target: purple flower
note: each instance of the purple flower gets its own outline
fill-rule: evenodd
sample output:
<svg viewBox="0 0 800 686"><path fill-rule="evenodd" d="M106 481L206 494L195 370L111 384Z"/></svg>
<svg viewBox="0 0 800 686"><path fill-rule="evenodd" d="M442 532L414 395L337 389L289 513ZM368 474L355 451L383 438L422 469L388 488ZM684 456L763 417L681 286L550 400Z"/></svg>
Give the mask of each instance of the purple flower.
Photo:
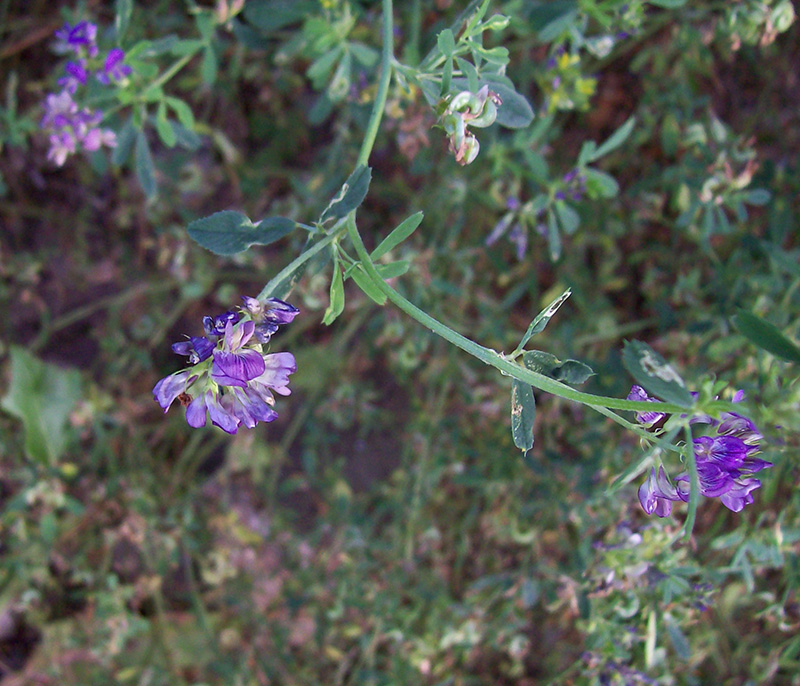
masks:
<svg viewBox="0 0 800 686"><path fill-rule="evenodd" d="M153 390L154 395L156 400L164 410L166 412L177 397L186 392L191 385L197 380L198 376L194 373L192 369L187 369L176 373L162 379L157 383Z"/></svg>
<svg viewBox="0 0 800 686"><path fill-rule="evenodd" d="M69 155L77 151L77 142L74 135L69 131L65 130L60 132L52 134L49 139L50 145L47 156L47 159L53 162L59 167L63 165Z"/></svg>
<svg viewBox="0 0 800 686"><path fill-rule="evenodd" d="M270 404L275 402L270 390L284 396L290 395L291 391L288 387L289 381L289 375L296 371L296 361L293 355L287 352L269 354L264 357L265 367L264 372L256 378L251 380L249 386Z"/></svg>
<svg viewBox="0 0 800 686"><path fill-rule="evenodd" d="M68 62L65 66L66 76L58 79L57 83L64 88L66 92L73 94L75 93L79 85L86 85L88 78L88 73L85 59L81 59L77 62Z"/></svg>
<svg viewBox="0 0 800 686"><path fill-rule="evenodd" d="M58 52L64 53L72 51L79 55L85 50L89 57L95 57L98 52L96 42L97 26L87 21L81 21L72 28L68 22L59 30L55 34L57 41L55 48Z"/></svg>
<svg viewBox="0 0 800 686"><path fill-rule="evenodd" d="M58 94L50 94L45 98L44 113L40 126L44 129L58 129L71 125L74 117L78 112L78 106L74 101L70 93L65 90Z"/></svg>
<svg viewBox="0 0 800 686"><path fill-rule="evenodd" d="M119 48L114 48L109 53L106 59L102 70L97 72L97 80L106 85L113 81L117 82L121 81L132 73L132 68L124 63L125 54L123 50Z"/></svg>
<svg viewBox="0 0 800 686"><path fill-rule="evenodd" d="M160 380L154 388L154 397L166 411L177 397L186 408L186 420L189 425L196 428L205 426L209 417L212 424L231 434L236 433L240 425L253 429L259 422L270 422L277 418L273 393L289 395L289 375L296 371L296 362L291 352L264 354L255 336L257 325L253 320L242 321L242 313L230 311L216 317L204 317L204 326L207 336L193 337L172 345L173 351L188 357L192 367ZM296 308L282 301L272 299L263 304L254 299L245 298L245 309L255 311L257 316L265 321L268 316L282 324L292 320L297 312ZM192 388L200 390L194 398L187 392Z"/></svg>
<svg viewBox="0 0 800 686"><path fill-rule="evenodd" d="M721 502L729 509L734 512L738 512L742 510L745 505L754 503L754 499L751 492L760 487L761 483L759 479L753 478L738 480L732 488L720 497Z"/></svg>
<svg viewBox="0 0 800 686"><path fill-rule="evenodd" d="M225 409L247 428L254 428L259 421L270 422L277 418L278 414L264 398L252 388L241 389L232 386L222 399L222 404Z"/></svg>
<svg viewBox="0 0 800 686"><path fill-rule="evenodd" d="M761 434L750 419L738 414L726 412L719 421L707 416L689 419L691 424L699 423L707 425L714 435L699 436L692 441L699 481L700 493L706 497L717 497L730 510L738 512L753 501L752 491L760 487L761 481L751 475L774 465L755 456L760 450ZM675 487L669 485L665 475L660 470L657 478L654 469L649 478L639 489L640 502L647 515L655 511L660 516L666 516L671 510L671 501L680 499L685 502L689 501L691 477L687 471L674 478ZM664 414L644 412L637 414L637 420L648 427L663 419ZM633 386L628 400L652 401L641 387ZM736 392L734 403L742 400L741 392Z"/></svg>
<svg viewBox="0 0 800 686"><path fill-rule="evenodd" d="M68 155L77 152L79 147L91 151L99 149L103 145L113 148L116 144L116 134L108 129L100 129L99 125L103 117L102 112L85 109L80 110L67 89L60 93L48 95L45 101L44 112L40 125L49 135L50 147L47 158L60 166L64 164Z"/></svg>
<svg viewBox="0 0 800 686"><path fill-rule="evenodd" d="M497 223L486 239L485 244L489 246L496 242L508 229L516 216L511 211L502 217Z"/></svg>
<svg viewBox="0 0 800 686"><path fill-rule="evenodd" d="M229 322L234 325L240 321L241 317L240 313L231 310L215 317L205 316L203 319L203 325L207 335L220 337L225 334L226 326Z"/></svg>
<svg viewBox="0 0 800 686"><path fill-rule="evenodd" d="M262 302L255 298L243 295L244 308L250 315L255 325L255 336L257 341L263 344L267 343L280 326L290 323L299 314L299 309L286 302L276 298L270 298Z"/></svg>
<svg viewBox="0 0 800 686"><path fill-rule="evenodd" d="M252 321L245 322L234 329L234 325L230 321L226 324L223 350L215 350L213 354L214 360L210 377L218 384L222 386L238 386L243 388L247 387L247 382L260 376L265 370L265 363L261 353L251 348L243 348L253 335L255 326Z"/></svg>
<svg viewBox="0 0 800 686"><path fill-rule="evenodd" d="M636 420L641 424L648 428L653 426L662 420L666 416L664 413L653 411L643 411L636 414ZM658 402L656 398L649 397L644 389L637 385L633 385L630 392L627 397L627 400L646 402Z"/></svg>
<svg viewBox="0 0 800 686"><path fill-rule="evenodd" d="M516 256L518 261L522 261L524 258L528 242L528 235L526 231L524 231L520 223L516 223L509 232L508 238L516 247Z"/></svg>
<svg viewBox="0 0 800 686"><path fill-rule="evenodd" d="M93 151L98 150L101 146L112 147L116 147L117 144L116 133L109 129L92 128L87 131L82 140L83 148L88 151Z"/></svg>
<svg viewBox="0 0 800 686"><path fill-rule="evenodd" d="M662 467L659 467L658 472L652 467L649 477L639 488L638 495L642 508L648 515L654 512L660 517L667 517L671 512L672 506L671 502L678 499L677 489L670 484Z"/></svg>
<svg viewBox="0 0 800 686"><path fill-rule="evenodd" d="M240 420L222 405L219 394L209 389L204 393L193 400L186 408L186 419L188 424L194 428L204 427L206 423L206 414L210 417L212 424L231 434L235 434Z"/></svg>
<svg viewBox="0 0 800 686"><path fill-rule="evenodd" d="M176 353L180 355L188 356L190 363L194 365L209 358L217 344L205 337L191 337L188 341L177 342L172 345L172 350Z"/></svg>

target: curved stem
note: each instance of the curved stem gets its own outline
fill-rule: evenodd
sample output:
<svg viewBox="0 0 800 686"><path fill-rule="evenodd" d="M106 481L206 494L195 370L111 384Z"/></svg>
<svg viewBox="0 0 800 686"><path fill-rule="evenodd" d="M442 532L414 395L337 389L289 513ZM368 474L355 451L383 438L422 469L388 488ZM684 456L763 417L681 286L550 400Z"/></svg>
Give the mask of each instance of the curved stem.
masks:
<svg viewBox="0 0 800 686"><path fill-rule="evenodd" d="M543 391L592 407L616 421L622 419L607 410L652 411L659 411L667 413L680 413L686 410L675 404L632 401L580 392L556 380L517 364L496 351L482 346L460 334L432 317L409 301L387 284L377 271L362 241L352 216L347 219L347 229L363 267L374 283L397 307L441 337L487 364L494 367L504 374L515 378Z"/></svg>

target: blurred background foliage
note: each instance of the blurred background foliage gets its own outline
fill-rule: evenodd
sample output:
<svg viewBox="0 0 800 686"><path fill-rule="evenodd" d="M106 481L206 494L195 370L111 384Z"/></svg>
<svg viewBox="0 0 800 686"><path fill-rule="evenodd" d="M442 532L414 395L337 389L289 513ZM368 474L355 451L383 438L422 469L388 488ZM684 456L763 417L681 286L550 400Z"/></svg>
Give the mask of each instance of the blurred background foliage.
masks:
<svg viewBox="0 0 800 686"><path fill-rule="evenodd" d="M188 239L186 224L221 209L311 221L352 170L374 93L379 45L380 3L351 0L69 3L0 1L0 269L2 400L0 451L0 674L3 684L433 684L800 684L800 497L796 488L800 397L796 366L753 346L731 324L740 307L768 320L794 341L800 340L798 33L790 1L496 0L488 11L511 17L507 29L486 34L486 49L508 48L508 73L538 114L526 130L481 129L479 159L458 167L420 89L395 81L373 156L373 181L358 224L369 249L412 212L425 212L422 227L393 255L412 264L395 286L425 310L490 348L511 351L533 315L567 288L574 293L535 344L558 357L584 360L596 371L585 389L625 397L630 387L618 354L624 337L646 339L697 385L710 376L745 390L774 464L753 504L737 515L712 500L701 504L691 543L675 542L683 514L662 520L641 513L633 483L611 493L611 483L641 452L636 438L586 409L538 394L534 448L520 455L509 432L509 381L446 345L389 306L380 308L348 282L345 313L328 328L320 324L328 299L330 267L309 270L289 298L303 313L276 341L276 348L295 352L299 366L277 422L229 437L214 429L189 430L179 410L163 416L150 394L155 381L178 367L169 343L200 332L200 320L257 293L303 247L299 236L220 260ZM190 107L192 118L152 102L127 122L122 108L109 123L143 140L148 154L76 157L57 170L46 159L47 140L38 130L42 103L63 60L51 50L53 31L80 18L95 21L107 32L126 22L122 46L159 70L173 62L175 41L197 41L197 53L164 89ZM395 7L397 57L413 67L466 4L448 0L410 0ZM627 139L595 160L593 151L627 124ZM179 142L164 131L170 116L186 130Z"/></svg>

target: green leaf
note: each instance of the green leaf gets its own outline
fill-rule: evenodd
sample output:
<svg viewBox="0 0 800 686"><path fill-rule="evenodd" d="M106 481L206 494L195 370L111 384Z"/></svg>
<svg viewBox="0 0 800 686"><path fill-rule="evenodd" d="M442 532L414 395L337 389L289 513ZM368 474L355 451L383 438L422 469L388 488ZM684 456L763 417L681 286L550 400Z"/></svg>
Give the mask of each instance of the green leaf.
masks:
<svg viewBox="0 0 800 686"><path fill-rule="evenodd" d="M115 25L116 39L118 43L120 42L126 32L129 25L133 7L133 0L116 0L115 7Z"/></svg>
<svg viewBox="0 0 800 686"><path fill-rule="evenodd" d="M302 21L307 15L318 12L319 7L316 2L308 0L248 0L244 9L244 15L248 22L265 32L270 33L283 28L291 24Z"/></svg>
<svg viewBox="0 0 800 686"><path fill-rule="evenodd" d="M158 108L155 123L156 129L160 139L168 147L174 147L177 141L177 137L171 123L167 118L167 110L165 102L162 100Z"/></svg>
<svg viewBox="0 0 800 686"><path fill-rule="evenodd" d="M29 458L43 465L54 465L66 447L68 418L71 411L81 394L80 374L75 370L69 370L45 363L20 347L10 346L10 361L11 377L7 393L0 402L2 408L22 421L25 433L25 451Z"/></svg>
<svg viewBox="0 0 800 686"><path fill-rule="evenodd" d="M171 45L169 50L170 54L176 57L183 57L189 55L193 55L201 50L206 45L204 41L199 39L181 39Z"/></svg>
<svg viewBox="0 0 800 686"><path fill-rule="evenodd" d="M160 55L169 52L172 48L179 40L178 36L174 34L169 34L156 40L147 40L139 41L127 51L126 58L126 63L131 64L131 60L138 57L151 57Z"/></svg>
<svg viewBox="0 0 800 686"><path fill-rule="evenodd" d="M201 65L201 77L204 83L208 85L214 84L217 78L218 68L218 61L216 53L212 46L209 46L204 49Z"/></svg>
<svg viewBox="0 0 800 686"><path fill-rule="evenodd" d="M294 221L281 217L267 218L254 225L249 218L240 212L225 210L191 222L188 227L189 236L203 247L218 255L232 255L244 251L254 244L265 245L276 241L290 233L297 226Z"/></svg>
<svg viewBox="0 0 800 686"><path fill-rule="evenodd" d="M352 271L350 275L362 291L375 302L379 305L384 305L387 298L385 294L379 290L370 277L362 270L364 269L359 263Z"/></svg>
<svg viewBox="0 0 800 686"><path fill-rule="evenodd" d="M619 185L615 178L604 172L591 168L585 169L587 193L592 197L614 198L619 191Z"/></svg>
<svg viewBox="0 0 800 686"><path fill-rule="evenodd" d="M551 260L555 262L559 259L561 252L561 240L555 213L548 209L547 216L548 242Z"/></svg>
<svg viewBox="0 0 800 686"><path fill-rule="evenodd" d="M668 402L687 408L691 408L694 402L682 378L666 360L649 346L642 341L626 341L622 356L623 365L636 381L641 386L650 394Z"/></svg>
<svg viewBox="0 0 800 686"><path fill-rule="evenodd" d="M322 214L320 218L320 223L330 219L338 219L343 217L353 210L360 206L367 194L371 179L371 168L361 165L348 178L337 195Z"/></svg>
<svg viewBox="0 0 800 686"><path fill-rule="evenodd" d="M511 406L511 424L514 443L521 451L526 452L532 448L534 443L533 427L535 416L535 401L532 386L513 378L512 383Z"/></svg>
<svg viewBox="0 0 800 686"><path fill-rule="evenodd" d="M734 327L745 337L757 346L784 360L800 364L800 348L791 341L775 326L750 312L740 309L733 319Z"/></svg>
<svg viewBox="0 0 800 686"><path fill-rule="evenodd" d="M479 77L475 66L470 62L460 57L456 57L455 59L459 68L467 79L468 89L471 92L476 93L480 89L479 82Z"/></svg>
<svg viewBox="0 0 800 686"><path fill-rule="evenodd" d="M561 306L571 294L571 289L567 289L536 316L531 323L522 339L517 347L517 350L522 350L531 337L543 331L551 319Z"/></svg>
<svg viewBox="0 0 800 686"><path fill-rule="evenodd" d="M213 12L209 9L201 9L195 6L194 18L196 26L203 40L207 44L211 44L214 40L214 35L216 24Z"/></svg>
<svg viewBox="0 0 800 686"><path fill-rule="evenodd" d="M193 130L195 125L195 119L191 107L184 101L172 96L167 96L165 100L167 104L174 112L182 126L189 130Z"/></svg>
<svg viewBox="0 0 800 686"><path fill-rule="evenodd" d="M342 45L337 45L325 53L312 63L306 72L306 76L310 79L314 88L318 90L322 88L328 80L333 69L342 52Z"/></svg>
<svg viewBox="0 0 800 686"><path fill-rule="evenodd" d="M193 131L183 126L176 121L172 121L171 123L176 136L177 144L183 148L189 150L197 150L203 145L203 141L201 137Z"/></svg>
<svg viewBox="0 0 800 686"><path fill-rule="evenodd" d="M745 199L748 204L759 206L767 205L771 198L771 194L768 190L761 188L758 188L748 191Z"/></svg>
<svg viewBox="0 0 800 686"><path fill-rule="evenodd" d="M571 235L576 231L580 223L580 216L572 207L562 200L557 200L555 204L555 208L559 223L566 235Z"/></svg>
<svg viewBox="0 0 800 686"><path fill-rule="evenodd" d="M348 44L349 49L356 61L362 65L369 68L377 64L380 58L380 54L375 49L363 44L354 42Z"/></svg>
<svg viewBox="0 0 800 686"><path fill-rule="evenodd" d="M372 260L375 261L392 250L409 237L419 226L424 216L423 212L420 211L408 217L402 222L372 251L371 256Z"/></svg>
<svg viewBox="0 0 800 686"><path fill-rule="evenodd" d="M157 191L157 184L155 174L155 169L146 135L144 130L138 130L136 134L135 153L135 166L137 177L147 198L151 198L155 196Z"/></svg>
<svg viewBox="0 0 800 686"><path fill-rule="evenodd" d="M450 58L455 51L455 41L453 31L448 28L439 33L437 37L437 45L440 51L445 57Z"/></svg>
<svg viewBox="0 0 800 686"><path fill-rule="evenodd" d="M329 326L343 311L345 302L344 287L342 272L337 261L335 259L333 274L330 286L330 302L328 307L325 312L322 323Z"/></svg>
<svg viewBox="0 0 800 686"><path fill-rule="evenodd" d="M403 260L383 265L376 265L376 270L383 279L391 279L406 273L410 266L410 262Z"/></svg>
<svg viewBox="0 0 800 686"><path fill-rule="evenodd" d="M136 140L136 129L131 118L121 128L117 137L117 146L112 150L111 157L112 164L116 166L120 166L126 163L130 156Z"/></svg>
<svg viewBox="0 0 800 686"><path fill-rule="evenodd" d="M648 0L649 3L653 5L669 9L676 9L681 7L686 4L687 0Z"/></svg>
<svg viewBox="0 0 800 686"><path fill-rule="evenodd" d="M688 639L682 631L678 623L673 620L669 615L665 615L664 619L666 624L667 632L676 654L683 661L688 662L691 657L691 648Z"/></svg>
<svg viewBox="0 0 800 686"><path fill-rule="evenodd" d="M608 154L623 144L628 138L632 132L635 125L635 117L631 117L622 125L605 141L596 149L588 161L594 161Z"/></svg>
<svg viewBox="0 0 800 686"><path fill-rule="evenodd" d="M587 365L579 361L570 359L563 362L553 355L544 351L534 350L523 353L523 362L526 368L562 382L575 385L584 383L590 377L594 375L593 370Z"/></svg>

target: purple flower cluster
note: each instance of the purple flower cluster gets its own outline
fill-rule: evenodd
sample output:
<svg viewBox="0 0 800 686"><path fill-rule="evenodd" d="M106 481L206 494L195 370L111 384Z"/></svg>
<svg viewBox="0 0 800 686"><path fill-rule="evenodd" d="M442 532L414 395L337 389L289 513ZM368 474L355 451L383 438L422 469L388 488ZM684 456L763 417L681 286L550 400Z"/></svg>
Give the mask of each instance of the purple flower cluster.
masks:
<svg viewBox="0 0 800 686"><path fill-rule="evenodd" d="M507 197L505 205L507 211L495 225L485 240L487 246L493 245L498 239L504 235L513 243L516 249L517 260L523 261L528 244L527 219L530 213L530 202L523 205L517 197L512 195Z"/></svg>
<svg viewBox="0 0 800 686"><path fill-rule="evenodd" d="M62 89L58 94L48 94L44 106L44 114L40 126L49 136L50 147L47 158L61 167L69 155L81 149L89 151L98 150L101 146L114 147L116 143L116 135L112 130L99 127L104 115L101 111L79 106L74 97L80 87L86 86L92 73L101 84L108 85L122 81L133 72L131 67L124 64L125 52L119 48L112 49L104 58L99 56L99 49L96 42L97 26L87 21L81 21L73 27L67 24L55 34L57 41L54 48L61 53L75 53L76 60L65 63L64 74L57 82Z"/></svg>
<svg viewBox="0 0 800 686"><path fill-rule="evenodd" d="M738 512L754 501L752 492L762 484L753 474L774 465L755 456L760 452L761 434L750 419L733 412L724 412L719 421L707 416L696 417L690 421L695 424L704 424L713 430L713 435L705 435L692 440L699 478L701 494L707 497L717 497L730 510ZM647 514L655 513L662 518L670 515L673 501L689 502L690 476L686 471L676 477L672 485L662 467L652 469L647 479L641 486L638 493L641 506ZM637 421L651 428L666 416L657 412L642 412L637 414ZM653 401L640 386L633 386L627 399L641 401ZM740 391L734 395L733 402L741 402L744 394Z"/></svg>
<svg viewBox="0 0 800 686"><path fill-rule="evenodd" d="M564 187L560 190L556 191L555 198L562 201L568 197L577 202L583 199L586 191L586 175L582 173L577 169L573 169L563 175L562 180Z"/></svg>
<svg viewBox="0 0 800 686"><path fill-rule="evenodd" d="M285 302L274 298L262 301L245 296L242 312L230 311L214 317L203 317L205 336L193 337L172 345L172 351L188 357L191 367L161 379L153 389L155 399L166 412L177 398L185 407L187 424L196 428L204 427L208 416L212 424L234 435L241 424L252 429L259 422L271 422L278 416L273 407L275 401L273 394L289 395L289 375L296 371L295 357L290 353L264 353L262 347L280 327L292 321L300 310Z"/></svg>

